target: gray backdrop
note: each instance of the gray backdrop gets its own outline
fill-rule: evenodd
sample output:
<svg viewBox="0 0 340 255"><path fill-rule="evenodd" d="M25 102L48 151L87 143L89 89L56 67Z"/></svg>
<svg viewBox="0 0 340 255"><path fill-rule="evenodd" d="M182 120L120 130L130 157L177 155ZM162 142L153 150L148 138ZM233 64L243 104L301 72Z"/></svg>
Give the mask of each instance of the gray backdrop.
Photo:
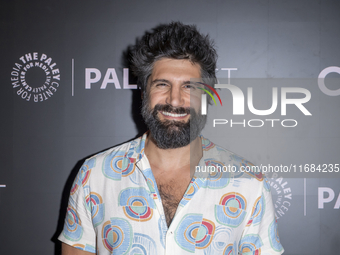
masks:
<svg viewBox="0 0 340 255"><path fill-rule="evenodd" d="M1 51L1 149L0 192L0 254L57 254L60 246L56 239L62 227L66 208L68 194L75 175L84 159L104 149L122 143L146 131L139 114L140 90L125 88L136 83L132 76L123 74L128 65L125 57L129 46L146 31L162 23L178 20L188 24L196 24L203 33L209 33L216 43L218 54L218 78L228 78L228 71L221 68L235 68L230 73L231 82L237 85L237 78L282 78L290 81L294 78L315 80L306 87L313 96L306 106L313 116L304 116L298 111L287 110L287 116L271 115L280 119L301 119L298 126L293 128L259 128L225 127L217 133L208 125L203 133L212 140L258 164L264 163L307 164L339 164L340 139L338 131L340 102L338 96L327 96L318 87L317 79L322 70L331 66L340 67L340 1L315 0L273 1L266 0L244 1L204 1L200 0L164 1L82 1L2 1L0 5ZM340 249L339 193L340 178L316 178L312 176L284 176L280 179L271 179L272 188L279 225L280 238L287 254L337 254ZM264 88L257 90L254 85L254 105L259 109L270 108L269 91ZM339 81L325 80L329 90L339 89ZM339 74L333 72L326 78L338 78ZM248 114L243 119L260 119ZM223 102L229 102L228 95L223 96ZM233 116L224 116L230 120Z"/></svg>

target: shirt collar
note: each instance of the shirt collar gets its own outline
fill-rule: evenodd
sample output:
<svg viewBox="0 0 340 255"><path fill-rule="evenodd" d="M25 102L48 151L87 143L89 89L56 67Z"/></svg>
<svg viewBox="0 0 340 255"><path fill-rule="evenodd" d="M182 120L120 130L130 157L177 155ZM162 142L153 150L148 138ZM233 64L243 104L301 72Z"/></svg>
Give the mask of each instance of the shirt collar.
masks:
<svg viewBox="0 0 340 255"><path fill-rule="evenodd" d="M129 157L135 159L136 162L140 161L144 155L145 147L145 142L147 138L148 132L146 132L140 137L132 141L130 146L128 154L130 154Z"/></svg>
<svg viewBox="0 0 340 255"><path fill-rule="evenodd" d="M147 131L140 137L131 142L132 143L128 153L130 158L134 158L136 163L141 160L144 156L145 148L145 144L149 131ZM206 159L204 158L215 156L215 150L210 150L214 148L215 148L215 144L208 139L200 135L203 152L202 160Z"/></svg>

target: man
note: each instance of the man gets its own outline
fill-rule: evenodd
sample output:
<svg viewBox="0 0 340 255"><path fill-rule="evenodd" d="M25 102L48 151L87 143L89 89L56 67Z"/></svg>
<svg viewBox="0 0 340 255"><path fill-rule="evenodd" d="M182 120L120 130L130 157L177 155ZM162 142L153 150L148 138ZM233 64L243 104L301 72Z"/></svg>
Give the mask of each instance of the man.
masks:
<svg viewBox="0 0 340 255"><path fill-rule="evenodd" d="M206 78L216 80L215 72L217 55L208 37L200 34L195 27L176 22L160 26L151 33L147 33L137 44L132 55L134 71L143 87L143 97L142 114L149 130L143 137L110 149L86 160L79 173L72 188L63 232L59 237L63 244L63 255L74 254L172 254L281 254L283 250L278 238L277 229L269 187L261 174L245 174L238 172L225 176L218 173L212 173L203 178L195 174L195 166L235 166L239 169L251 163L199 136L206 121L205 116L200 115L202 83L193 82L193 79Z"/></svg>

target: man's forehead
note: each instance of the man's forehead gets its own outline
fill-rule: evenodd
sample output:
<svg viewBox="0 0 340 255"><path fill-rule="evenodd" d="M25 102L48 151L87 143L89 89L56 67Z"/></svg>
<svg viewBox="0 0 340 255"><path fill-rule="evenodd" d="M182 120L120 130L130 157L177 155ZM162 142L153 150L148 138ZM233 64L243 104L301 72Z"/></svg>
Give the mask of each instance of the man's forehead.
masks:
<svg viewBox="0 0 340 255"><path fill-rule="evenodd" d="M158 60L154 63L152 71L147 83L152 83L157 80L162 81L167 81L176 80L176 79L186 83L190 83L190 79L199 78L201 77L201 68L199 64L186 59L175 59L165 58Z"/></svg>

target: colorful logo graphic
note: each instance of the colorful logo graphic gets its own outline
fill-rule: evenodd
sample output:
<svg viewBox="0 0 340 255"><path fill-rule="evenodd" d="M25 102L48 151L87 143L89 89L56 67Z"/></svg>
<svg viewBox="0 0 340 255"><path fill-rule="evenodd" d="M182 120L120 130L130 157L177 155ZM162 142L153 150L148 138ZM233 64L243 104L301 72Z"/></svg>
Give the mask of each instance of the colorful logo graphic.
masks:
<svg viewBox="0 0 340 255"><path fill-rule="evenodd" d="M198 89L203 90L206 94L202 94L201 99L201 113L202 115L206 115L207 113L207 93L210 96L214 102L215 105L217 105L216 101L214 97L210 91L204 88L197 87ZM212 91L218 98L221 105L222 107L222 102L220 97L216 90L212 87L210 85L200 82L196 82L200 84L201 84Z"/></svg>

